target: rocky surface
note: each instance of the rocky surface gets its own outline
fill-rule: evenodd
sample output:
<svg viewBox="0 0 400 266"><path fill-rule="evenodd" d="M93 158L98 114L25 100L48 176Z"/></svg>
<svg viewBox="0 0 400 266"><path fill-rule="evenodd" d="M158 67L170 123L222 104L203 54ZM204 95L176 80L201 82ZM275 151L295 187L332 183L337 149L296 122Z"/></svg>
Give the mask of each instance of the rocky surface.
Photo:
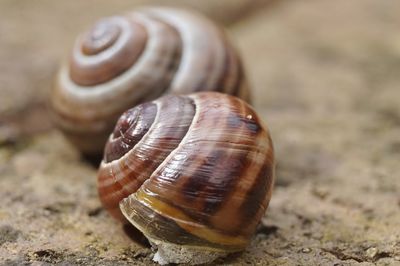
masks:
<svg viewBox="0 0 400 266"><path fill-rule="evenodd" d="M246 251L218 262L227 265L400 265L400 36L398 32L400 24L400 2L396 0L378 1L373 0L335 1L324 0L268 1L173 1L173 3L194 7L225 24L242 53L254 91L255 106L271 129L277 154L277 181L270 207L250 246ZM45 105L57 66L71 45L75 35L99 17L120 12L133 5L131 1L88 1L5 1L0 2L0 85L0 265L151 265L152 253L141 236L131 228L121 226L102 210L96 194L96 168L86 162L58 131L52 128ZM133 1L140 5L146 1Z"/></svg>

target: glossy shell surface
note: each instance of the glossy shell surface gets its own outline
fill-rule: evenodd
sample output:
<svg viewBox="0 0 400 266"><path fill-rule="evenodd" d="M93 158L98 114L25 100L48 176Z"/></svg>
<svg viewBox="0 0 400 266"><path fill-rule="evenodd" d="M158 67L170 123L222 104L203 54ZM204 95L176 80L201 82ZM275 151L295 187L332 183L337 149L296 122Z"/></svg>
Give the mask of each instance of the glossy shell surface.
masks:
<svg viewBox="0 0 400 266"><path fill-rule="evenodd" d="M53 92L52 101L55 121L71 140L86 154L102 152L107 138L112 131L119 116L126 110L140 103L152 100L164 94L184 94L200 91L218 91L237 96L249 102L249 93L239 56L228 40L223 30L198 13L179 9L154 7L141 9L124 15L105 18L100 20L88 31L80 36L76 41L68 61L60 70Z"/></svg>
<svg viewBox="0 0 400 266"><path fill-rule="evenodd" d="M143 104L129 110L122 115L108 141L98 175L98 191L104 207L115 217L122 220L128 220L154 242L161 241L182 245L202 247L219 250L241 250L247 245L267 207L271 196L274 178L274 155L272 141L267 129L252 108L239 98L215 92L204 92L181 96L165 96L157 100Z"/></svg>

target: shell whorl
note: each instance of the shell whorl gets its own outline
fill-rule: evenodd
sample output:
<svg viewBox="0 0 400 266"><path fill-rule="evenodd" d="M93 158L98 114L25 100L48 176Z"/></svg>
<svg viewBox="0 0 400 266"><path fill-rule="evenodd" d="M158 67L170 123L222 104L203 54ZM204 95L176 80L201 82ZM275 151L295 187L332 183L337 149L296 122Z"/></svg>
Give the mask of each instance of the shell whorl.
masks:
<svg viewBox="0 0 400 266"><path fill-rule="evenodd" d="M200 91L218 91L234 95L249 102L249 92L239 56L228 40L223 30L199 14L178 9L166 8L144 8L124 15L111 17L100 20L92 28L77 39L68 62L60 70L52 96L52 105L56 122L73 142L85 153L98 153L102 151L106 140L121 113L126 110L140 103L152 100L166 93L177 94L184 94Z"/></svg>
<svg viewBox="0 0 400 266"><path fill-rule="evenodd" d="M99 21L86 33L81 36L75 44L71 57L69 69L71 80L77 84L85 87L83 88L91 88L95 85L109 81L121 74L132 66L137 60L144 50L147 40L147 32L143 25L133 20L130 20L123 17L110 17Z"/></svg>
<svg viewBox="0 0 400 266"><path fill-rule="evenodd" d="M118 123L106 146L104 158L98 174L98 187L99 195L104 207L115 217L122 220L126 218L154 242L160 240L178 244L200 246L218 249L239 250L245 247L267 207L271 196L274 176L274 157L272 143L267 130L262 125L256 113L243 101L235 97L213 92L204 92L185 96L165 96L155 101L137 106L123 114Z"/></svg>

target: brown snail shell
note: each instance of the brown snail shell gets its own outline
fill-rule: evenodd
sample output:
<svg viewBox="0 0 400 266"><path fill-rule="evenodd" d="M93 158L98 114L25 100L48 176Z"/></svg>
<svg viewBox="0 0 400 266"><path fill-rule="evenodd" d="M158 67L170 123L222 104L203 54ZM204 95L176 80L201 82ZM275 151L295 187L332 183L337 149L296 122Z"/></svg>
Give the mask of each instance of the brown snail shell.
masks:
<svg viewBox="0 0 400 266"><path fill-rule="evenodd" d="M158 245L158 262L187 262L188 257L193 262L201 263L227 253L242 250L246 247L267 207L271 196L274 178L274 156L272 142L268 131L252 108L239 98L215 92L204 92L181 96L165 96L154 101L142 104L125 112L119 120L106 145L104 157L98 173L98 192L103 205L114 217L123 220L125 218L141 231L153 244ZM210 256L196 255L199 250L207 251ZM178 257L184 251L191 256Z"/></svg>
<svg viewBox="0 0 400 266"><path fill-rule="evenodd" d="M69 60L60 70L51 100L56 123L82 152L88 154L97 154L103 151L104 145L118 118L124 111L140 103L152 100L164 94L184 94L200 91L218 91L237 96L249 102L249 93L239 56L227 38L223 30L198 13L178 9L153 7L140 9L124 15L105 18L97 22L92 28L77 39Z"/></svg>

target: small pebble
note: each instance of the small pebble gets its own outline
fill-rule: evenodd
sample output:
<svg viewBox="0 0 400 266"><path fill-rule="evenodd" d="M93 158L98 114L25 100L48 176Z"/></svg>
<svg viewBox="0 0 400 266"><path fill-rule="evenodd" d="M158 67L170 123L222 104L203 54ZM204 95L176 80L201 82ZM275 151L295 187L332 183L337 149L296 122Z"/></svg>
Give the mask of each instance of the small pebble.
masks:
<svg viewBox="0 0 400 266"><path fill-rule="evenodd" d="M377 254L378 253L378 249L374 247L369 248L366 252L366 255L370 258L374 258Z"/></svg>
<svg viewBox="0 0 400 266"><path fill-rule="evenodd" d="M303 248L301 251L304 253L310 253L311 251L311 249L309 248Z"/></svg>

